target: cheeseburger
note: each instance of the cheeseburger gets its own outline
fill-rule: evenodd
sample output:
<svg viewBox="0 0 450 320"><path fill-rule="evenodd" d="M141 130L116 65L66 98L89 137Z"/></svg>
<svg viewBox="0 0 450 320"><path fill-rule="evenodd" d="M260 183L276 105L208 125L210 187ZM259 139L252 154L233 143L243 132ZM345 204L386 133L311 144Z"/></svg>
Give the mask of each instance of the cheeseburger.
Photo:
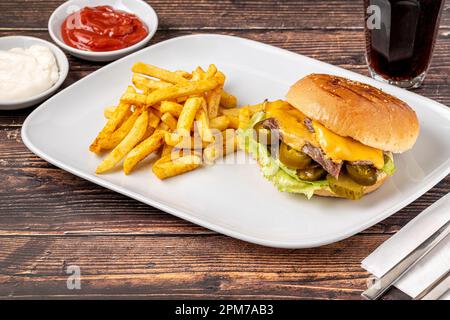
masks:
<svg viewBox="0 0 450 320"><path fill-rule="evenodd" d="M324 74L312 74L295 83L286 95L286 101L264 102L264 111L254 114L246 128L240 130L240 145L257 159L263 175L281 191L304 194L309 198L313 195L339 197L356 200L380 187L395 171L393 153L401 153L413 147L419 133L419 125L415 112L404 102L372 86L343 78Z"/></svg>

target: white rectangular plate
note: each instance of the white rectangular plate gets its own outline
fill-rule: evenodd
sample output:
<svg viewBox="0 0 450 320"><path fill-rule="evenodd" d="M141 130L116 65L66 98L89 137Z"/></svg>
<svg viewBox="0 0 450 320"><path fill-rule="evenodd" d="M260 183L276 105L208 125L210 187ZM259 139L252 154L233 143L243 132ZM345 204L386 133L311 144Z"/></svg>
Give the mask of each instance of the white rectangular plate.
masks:
<svg viewBox="0 0 450 320"><path fill-rule="evenodd" d="M191 35L168 40L147 48L113 63L95 72L62 91L36 109L26 120L22 129L22 139L30 150L47 161L71 173L192 222L221 233L247 241L268 246L290 248L314 247L341 240L367 228L391 215L419 197L446 176L450 171L450 111L443 105L410 92L378 82L369 78L304 56L250 40L220 35ZM192 70L199 65L206 67L213 62L227 75L227 90L238 97L240 104L258 103L266 99L283 99L290 85L299 78L311 73L329 73L368 83L389 92L410 104L418 114L421 126L420 137L412 150L396 157L397 173L380 189L358 201L317 197L307 200L302 196L279 192L259 174L259 167L254 164L218 164L163 181L158 180L151 171L148 160L129 176L125 176L121 170L98 176L93 172L102 159L88 151L88 146L104 124L103 107L116 104L121 94L130 82L132 65L139 60L173 70L181 69ZM245 155L241 152L237 157L242 160Z"/></svg>

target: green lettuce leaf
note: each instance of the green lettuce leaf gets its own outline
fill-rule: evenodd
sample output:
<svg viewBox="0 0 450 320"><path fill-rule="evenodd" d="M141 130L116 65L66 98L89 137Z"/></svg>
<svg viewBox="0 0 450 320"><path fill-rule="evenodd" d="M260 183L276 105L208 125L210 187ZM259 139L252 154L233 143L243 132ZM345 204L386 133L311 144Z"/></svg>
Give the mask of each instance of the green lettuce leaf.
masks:
<svg viewBox="0 0 450 320"><path fill-rule="evenodd" d="M389 153L385 153L384 159L385 161L382 171L385 172L388 176L392 176L393 175L395 171L395 167L393 157L393 155L390 151Z"/></svg>
<svg viewBox="0 0 450 320"><path fill-rule="evenodd" d="M325 189L329 189L327 180L311 182L299 179L295 170L289 168L282 164L278 159L274 159L270 154L266 146L259 143L254 139L253 128L256 123L264 119L266 113L262 112L257 112L252 118L249 124L246 128L238 130L239 144L241 149L243 149L259 162L261 171L264 177L273 183L277 187L279 191L286 192L304 194L308 199L312 197L315 190Z"/></svg>

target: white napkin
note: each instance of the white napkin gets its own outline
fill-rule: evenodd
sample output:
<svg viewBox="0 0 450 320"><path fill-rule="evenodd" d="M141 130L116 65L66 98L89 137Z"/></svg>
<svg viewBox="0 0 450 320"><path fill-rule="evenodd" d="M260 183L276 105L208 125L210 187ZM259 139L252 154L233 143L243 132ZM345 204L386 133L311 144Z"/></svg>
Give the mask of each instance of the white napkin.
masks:
<svg viewBox="0 0 450 320"><path fill-rule="evenodd" d="M361 262L362 267L378 278L382 276L441 227L450 220L450 194L448 194L426 209L392 237L380 246L370 255ZM408 295L414 298L441 276L445 274L450 268L450 235L443 240L436 247L423 258L394 285ZM450 300L450 289L439 299Z"/></svg>

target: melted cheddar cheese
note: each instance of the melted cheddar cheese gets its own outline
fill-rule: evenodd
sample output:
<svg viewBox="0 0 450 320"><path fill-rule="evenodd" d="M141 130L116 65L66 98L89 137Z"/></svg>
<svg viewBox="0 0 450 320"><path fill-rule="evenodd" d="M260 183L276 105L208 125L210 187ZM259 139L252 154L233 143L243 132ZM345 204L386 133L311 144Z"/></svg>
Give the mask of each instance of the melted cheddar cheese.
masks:
<svg viewBox="0 0 450 320"><path fill-rule="evenodd" d="M333 160L343 160L352 162L355 161L370 161L377 169L381 169L384 165L383 152L381 150L367 146L351 138L339 136L326 128L322 125L314 121L313 122L313 126L316 134L315 135L320 146L327 156Z"/></svg>
<svg viewBox="0 0 450 320"><path fill-rule="evenodd" d="M279 100L273 102L267 103L265 108L266 118L274 118L278 124L280 134L283 138L284 143L297 150L301 150L305 143L309 142L317 147L319 146L312 132L310 132L304 124L305 115L284 101Z"/></svg>
<svg viewBox="0 0 450 320"><path fill-rule="evenodd" d="M304 124L305 115L295 108L283 101L277 101L267 104L265 110L267 118L273 118L277 121L280 133L283 138L283 142L296 150L300 150L308 142L317 147L320 147L328 158L336 162L345 161L370 161L377 169L381 169L384 165L383 152L381 150L367 146L349 137L342 137L332 132L316 121L312 121L312 125L314 129L314 133L310 132Z"/></svg>

